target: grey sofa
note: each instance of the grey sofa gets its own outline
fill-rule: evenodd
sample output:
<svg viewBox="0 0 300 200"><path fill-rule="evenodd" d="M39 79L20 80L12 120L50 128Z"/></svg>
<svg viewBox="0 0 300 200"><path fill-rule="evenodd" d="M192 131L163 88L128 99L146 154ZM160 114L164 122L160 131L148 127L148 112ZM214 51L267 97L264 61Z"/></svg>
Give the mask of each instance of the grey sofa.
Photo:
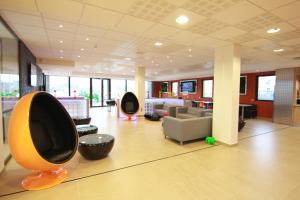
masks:
<svg viewBox="0 0 300 200"><path fill-rule="evenodd" d="M165 138L168 137L173 139L179 141L181 145L186 141L198 139L203 138L207 136L211 136L212 130L212 117L204 117L185 119L181 119L167 116L163 118L163 129L165 137Z"/></svg>
<svg viewBox="0 0 300 200"><path fill-rule="evenodd" d="M176 107L178 106L174 105L158 104L154 105L153 106L153 112L158 114L158 115L163 117L164 116L167 114L168 114L168 116L176 117Z"/></svg>
<svg viewBox="0 0 300 200"><path fill-rule="evenodd" d="M210 109L197 108L191 107L187 107L183 106L185 107L177 107L176 110L176 117L182 119L186 119L198 117L211 116L212 110Z"/></svg>

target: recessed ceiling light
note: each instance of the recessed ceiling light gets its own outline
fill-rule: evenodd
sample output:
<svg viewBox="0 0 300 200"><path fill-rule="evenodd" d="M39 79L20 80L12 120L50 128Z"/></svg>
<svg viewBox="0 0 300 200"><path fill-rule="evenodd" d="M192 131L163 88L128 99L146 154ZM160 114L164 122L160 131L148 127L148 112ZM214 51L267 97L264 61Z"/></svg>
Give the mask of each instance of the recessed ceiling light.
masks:
<svg viewBox="0 0 300 200"><path fill-rule="evenodd" d="M60 23L59 28L63 28L63 25L61 24Z"/></svg>
<svg viewBox="0 0 300 200"><path fill-rule="evenodd" d="M191 53L189 56L188 54L188 57L192 57Z"/></svg>
<svg viewBox="0 0 300 200"><path fill-rule="evenodd" d="M82 51L84 51L84 48L79 49Z"/></svg>
<svg viewBox="0 0 300 200"><path fill-rule="evenodd" d="M136 70L132 70L133 74L135 71Z"/></svg>
<svg viewBox="0 0 300 200"><path fill-rule="evenodd" d="M154 72L154 74L158 74L158 72Z"/></svg>
<svg viewBox="0 0 300 200"><path fill-rule="evenodd" d="M151 62L152 63L154 63L153 59Z"/></svg>
<svg viewBox="0 0 300 200"><path fill-rule="evenodd" d="M171 57L167 56L165 57L168 59Z"/></svg>
<svg viewBox="0 0 300 200"><path fill-rule="evenodd" d="M86 40L87 41L91 40L87 37Z"/></svg>
<svg viewBox="0 0 300 200"><path fill-rule="evenodd" d="M170 60L171 64L173 61L174 60Z"/></svg>
<svg viewBox="0 0 300 200"><path fill-rule="evenodd" d="M269 29L268 28L267 33L271 33L270 34L279 32L281 29L279 28L270 28L272 29Z"/></svg>
<svg viewBox="0 0 300 200"><path fill-rule="evenodd" d="M79 55L76 57L80 58L82 56Z"/></svg>
<svg viewBox="0 0 300 200"><path fill-rule="evenodd" d="M254 71L258 72L261 70L257 69Z"/></svg>
<svg viewBox="0 0 300 200"><path fill-rule="evenodd" d="M61 56L60 55L60 59L63 59L65 57Z"/></svg>
<svg viewBox="0 0 300 200"><path fill-rule="evenodd" d="M126 73L121 73L124 75L126 75Z"/></svg>
<svg viewBox="0 0 300 200"><path fill-rule="evenodd" d="M189 20L190 19L186 16L182 15L176 18L176 23L181 24L181 25L186 24Z"/></svg>
<svg viewBox="0 0 300 200"><path fill-rule="evenodd" d="M158 46L162 46L164 44L161 42L155 42L155 44L153 45Z"/></svg>
<svg viewBox="0 0 300 200"><path fill-rule="evenodd" d="M281 48L279 49L274 49L273 52L283 52L285 50Z"/></svg>
<svg viewBox="0 0 300 200"><path fill-rule="evenodd" d="M61 53L65 52L63 50L59 50L60 54Z"/></svg>
<svg viewBox="0 0 300 200"><path fill-rule="evenodd" d="M188 51L191 52L192 50L190 47Z"/></svg>
<svg viewBox="0 0 300 200"><path fill-rule="evenodd" d="M59 43L63 43L63 40L60 40Z"/></svg>
<svg viewBox="0 0 300 200"><path fill-rule="evenodd" d="M124 59L130 61L132 59L128 57L127 57Z"/></svg>

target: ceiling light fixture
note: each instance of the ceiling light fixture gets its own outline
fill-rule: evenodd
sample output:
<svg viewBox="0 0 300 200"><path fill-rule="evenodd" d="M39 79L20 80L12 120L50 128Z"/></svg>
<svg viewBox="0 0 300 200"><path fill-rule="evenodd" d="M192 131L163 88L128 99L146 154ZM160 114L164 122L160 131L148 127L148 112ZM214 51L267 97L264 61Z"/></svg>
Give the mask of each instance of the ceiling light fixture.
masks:
<svg viewBox="0 0 300 200"><path fill-rule="evenodd" d="M191 53L189 56L188 54L188 57L192 57Z"/></svg>
<svg viewBox="0 0 300 200"><path fill-rule="evenodd" d="M133 74L135 71L136 70L132 70Z"/></svg>
<svg viewBox="0 0 300 200"><path fill-rule="evenodd" d="M60 40L59 43L63 43L63 40Z"/></svg>
<svg viewBox="0 0 300 200"><path fill-rule="evenodd" d="M63 28L63 25L61 24L60 23L59 28Z"/></svg>
<svg viewBox="0 0 300 200"><path fill-rule="evenodd" d="M87 41L91 40L87 37L86 40Z"/></svg>
<svg viewBox="0 0 300 200"><path fill-rule="evenodd" d="M171 57L167 56L165 57L168 59Z"/></svg>
<svg viewBox="0 0 300 200"><path fill-rule="evenodd" d="M190 47L188 51L191 52L192 50Z"/></svg>
<svg viewBox="0 0 300 200"><path fill-rule="evenodd" d="M153 59L151 62L152 63L154 63Z"/></svg>
<svg viewBox="0 0 300 200"><path fill-rule="evenodd" d="M170 60L171 64L173 61L174 60Z"/></svg>
<svg viewBox="0 0 300 200"><path fill-rule="evenodd" d="M283 52L285 50L281 48L279 49L274 49L273 52Z"/></svg>
<svg viewBox="0 0 300 200"><path fill-rule="evenodd" d="M60 54L61 53L65 52L63 50L59 50Z"/></svg>
<svg viewBox="0 0 300 200"><path fill-rule="evenodd" d="M127 57L124 59L130 61L132 59L128 57Z"/></svg>
<svg viewBox="0 0 300 200"><path fill-rule="evenodd" d="M80 58L82 56L79 55L76 57Z"/></svg>
<svg viewBox="0 0 300 200"><path fill-rule="evenodd" d="M164 44L161 42L155 42L155 44L153 45L158 46L162 46Z"/></svg>
<svg viewBox="0 0 300 200"><path fill-rule="evenodd" d="M182 15L176 18L176 23L181 24L181 25L186 24L189 20L190 19L186 16Z"/></svg>
<svg viewBox="0 0 300 200"><path fill-rule="evenodd" d="M154 74L158 74L158 72L154 72Z"/></svg>
<svg viewBox="0 0 300 200"><path fill-rule="evenodd" d="M281 29L279 28L270 28L272 29L268 29L267 32L268 33L270 34L279 32Z"/></svg>
<svg viewBox="0 0 300 200"><path fill-rule="evenodd" d="M82 51L84 51L84 48L79 49Z"/></svg>
<svg viewBox="0 0 300 200"><path fill-rule="evenodd" d="M65 57L61 56L60 55L60 59L63 59Z"/></svg>

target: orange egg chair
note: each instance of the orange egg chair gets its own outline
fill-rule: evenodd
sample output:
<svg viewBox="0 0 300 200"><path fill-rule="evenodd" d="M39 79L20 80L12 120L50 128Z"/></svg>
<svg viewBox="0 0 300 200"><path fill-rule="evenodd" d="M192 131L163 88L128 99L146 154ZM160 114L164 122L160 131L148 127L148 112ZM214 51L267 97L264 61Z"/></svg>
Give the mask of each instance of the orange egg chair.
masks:
<svg viewBox="0 0 300 200"><path fill-rule="evenodd" d="M137 98L134 93L130 92L126 92L122 98L121 103L121 109L124 114L128 117L128 120L131 120L131 117L137 113L139 109L139 103Z"/></svg>
<svg viewBox="0 0 300 200"><path fill-rule="evenodd" d="M9 135L8 137L11 153L14 159L22 166L33 171L33 173L25 178L22 182L22 186L28 190L36 190L48 188L58 184L65 180L68 174L67 170L61 167L73 157L76 152L78 144L78 137L75 125L69 114L60 102L50 94L45 92L34 92L24 96L19 100L14 109L11 116L8 129Z"/></svg>

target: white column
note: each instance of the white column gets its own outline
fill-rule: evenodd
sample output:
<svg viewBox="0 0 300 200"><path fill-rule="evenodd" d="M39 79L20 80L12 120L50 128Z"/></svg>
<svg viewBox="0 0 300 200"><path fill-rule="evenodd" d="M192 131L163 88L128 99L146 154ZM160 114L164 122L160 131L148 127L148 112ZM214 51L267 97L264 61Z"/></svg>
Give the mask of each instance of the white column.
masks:
<svg viewBox="0 0 300 200"><path fill-rule="evenodd" d="M238 143L238 126L239 104L239 96L240 74L240 46L233 44L228 46L220 47L215 49L214 68L214 93L213 124L213 136L219 141L226 144L231 145Z"/></svg>
<svg viewBox="0 0 300 200"><path fill-rule="evenodd" d="M0 123L0 173L3 170L4 166L4 154L3 139L3 132L2 117L2 103L0 99L0 120L1 118Z"/></svg>
<svg viewBox="0 0 300 200"><path fill-rule="evenodd" d="M136 69L135 80L135 93L138 99L140 108L137 114L139 116L143 116L144 114L145 90L145 67L138 66Z"/></svg>

